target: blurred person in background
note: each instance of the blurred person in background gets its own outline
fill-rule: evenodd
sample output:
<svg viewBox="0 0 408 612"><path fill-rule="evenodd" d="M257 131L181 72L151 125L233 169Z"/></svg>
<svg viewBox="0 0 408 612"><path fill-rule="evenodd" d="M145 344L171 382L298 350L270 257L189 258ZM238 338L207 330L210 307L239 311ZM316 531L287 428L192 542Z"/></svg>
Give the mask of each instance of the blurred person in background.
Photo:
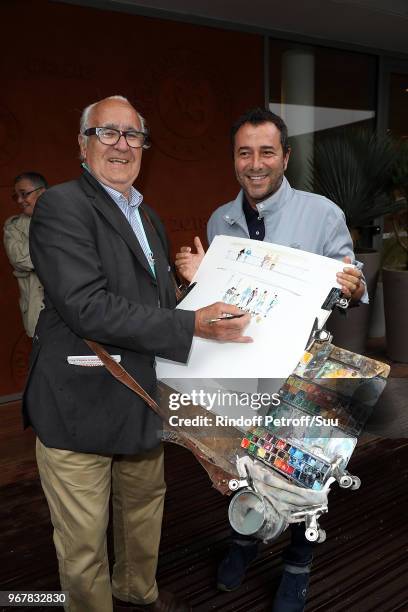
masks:
<svg viewBox="0 0 408 612"><path fill-rule="evenodd" d="M33 337L40 312L43 307L43 299L44 295L43 288L34 270L29 251L29 230L33 211L39 197L47 189L48 185L44 176L36 172L23 172L14 179L13 199L21 208L22 212L7 219L4 226L4 245L9 260L13 268L13 274L17 279L20 294L19 303L22 315L23 323L26 332L29 337Z"/></svg>

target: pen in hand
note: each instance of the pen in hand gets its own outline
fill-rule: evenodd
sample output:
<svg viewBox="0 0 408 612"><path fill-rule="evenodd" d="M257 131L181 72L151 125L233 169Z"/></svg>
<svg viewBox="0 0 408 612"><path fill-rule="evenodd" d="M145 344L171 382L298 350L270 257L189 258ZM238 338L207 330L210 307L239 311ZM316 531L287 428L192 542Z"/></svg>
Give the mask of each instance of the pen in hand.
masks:
<svg viewBox="0 0 408 612"><path fill-rule="evenodd" d="M250 322L251 318L250 314L243 311L235 305L231 305L221 302L217 302L208 306L198 309L195 314L195 322L194 335L205 339L216 340L220 342L227 342L248 343L253 341L251 337L243 335L244 330ZM222 323L223 319L226 322Z"/></svg>
<svg viewBox="0 0 408 612"><path fill-rule="evenodd" d="M223 316L206 320L207 325L208 324L212 324L221 321L244 317L245 313L235 314L224 313Z"/></svg>

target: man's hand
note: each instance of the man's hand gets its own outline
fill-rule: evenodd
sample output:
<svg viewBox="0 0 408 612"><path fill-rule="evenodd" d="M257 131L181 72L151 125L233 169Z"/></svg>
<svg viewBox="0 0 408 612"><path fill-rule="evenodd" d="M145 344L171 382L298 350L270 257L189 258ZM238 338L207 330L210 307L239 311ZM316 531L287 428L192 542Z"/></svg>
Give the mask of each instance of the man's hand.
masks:
<svg viewBox="0 0 408 612"><path fill-rule="evenodd" d="M198 269L205 254L200 238L197 235L194 239L194 245L196 249L196 253L193 253L191 247L185 246L181 247L180 252L176 253L175 264L178 272L180 276L187 281L190 282Z"/></svg>
<svg viewBox="0 0 408 612"><path fill-rule="evenodd" d="M362 272L356 268L345 267L342 272L337 273L337 282L341 285L341 289L344 295L348 298L350 298L354 301L359 301L363 295L365 290L364 282L361 280ZM352 263L350 257L344 257L343 262L348 264Z"/></svg>
<svg viewBox="0 0 408 612"><path fill-rule="evenodd" d="M195 328L194 335L205 338L231 342L248 343L253 341L251 337L241 335L250 321L250 315L244 312L236 306L227 304L222 302L218 302L197 310L195 314ZM237 318L229 318L225 315L238 315Z"/></svg>

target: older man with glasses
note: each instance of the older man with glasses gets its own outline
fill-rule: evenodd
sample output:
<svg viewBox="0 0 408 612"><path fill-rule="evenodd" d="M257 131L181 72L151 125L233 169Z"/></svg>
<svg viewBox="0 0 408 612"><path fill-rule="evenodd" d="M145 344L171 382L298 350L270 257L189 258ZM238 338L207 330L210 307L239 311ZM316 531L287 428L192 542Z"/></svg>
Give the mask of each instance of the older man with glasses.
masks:
<svg viewBox="0 0 408 612"><path fill-rule="evenodd" d="M18 175L14 180L13 200L22 207L22 214L11 216L4 224L4 244L6 252L13 269L13 273L18 282L20 296L19 303L24 327L28 336L33 337L39 314L43 306L43 288L34 270L29 251L29 232L31 217L38 199L48 186L47 182L43 176L36 172L25 172Z"/></svg>
<svg viewBox="0 0 408 612"><path fill-rule="evenodd" d="M155 212L144 204L142 194L132 186L140 171L143 150L149 146L145 121L124 97L114 96L88 106L81 116L79 143L85 173L79 179L52 188L42 197L33 217L30 245L33 261L45 288L45 308L40 317L33 349L31 373L26 387L23 407L26 423L31 425L37 434L37 458L42 484L50 508L62 588L70 594L66 609L72 612L111 612L115 610L134 610L182 612L191 608L171 594L159 592L155 579L165 490L163 471L163 451L160 441L161 421L141 398L119 382L90 353L84 338L102 343L149 394L156 391L155 355L182 362L187 360L194 335L225 341L247 342L252 340L242 335L250 316L210 323L224 313L239 314L237 306L219 303L194 311L175 309L175 295L167 253L167 241L163 226ZM111 485L115 558L111 585L106 542Z"/></svg>

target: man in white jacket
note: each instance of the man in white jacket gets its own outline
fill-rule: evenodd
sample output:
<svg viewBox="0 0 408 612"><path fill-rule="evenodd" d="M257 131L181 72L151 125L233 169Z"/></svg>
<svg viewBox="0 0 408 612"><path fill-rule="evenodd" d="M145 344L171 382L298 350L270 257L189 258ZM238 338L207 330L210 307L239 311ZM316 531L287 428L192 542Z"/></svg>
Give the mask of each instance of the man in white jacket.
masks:
<svg viewBox="0 0 408 612"><path fill-rule="evenodd" d="M39 197L48 187L46 180L41 174L34 172L25 172L15 177L13 199L22 207L22 213L11 217L6 220L4 227L4 244L6 252L13 269L13 273L18 282L20 295L19 303L22 315L23 323L26 332L29 337L33 337L39 314L43 306L43 288L34 270L29 251L29 228L34 208Z"/></svg>

